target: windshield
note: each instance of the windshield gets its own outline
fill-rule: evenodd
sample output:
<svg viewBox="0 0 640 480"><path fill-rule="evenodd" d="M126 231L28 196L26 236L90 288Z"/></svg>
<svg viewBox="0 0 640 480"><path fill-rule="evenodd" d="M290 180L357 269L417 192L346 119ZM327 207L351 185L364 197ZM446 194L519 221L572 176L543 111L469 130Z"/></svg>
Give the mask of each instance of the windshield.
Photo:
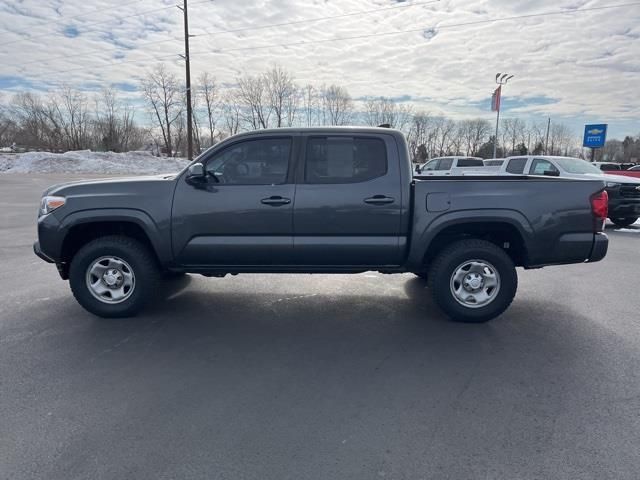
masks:
<svg viewBox="0 0 640 480"><path fill-rule="evenodd" d="M561 169L568 173L573 174L592 174L603 175L602 171L587 161L575 158L554 158L556 164L561 167Z"/></svg>

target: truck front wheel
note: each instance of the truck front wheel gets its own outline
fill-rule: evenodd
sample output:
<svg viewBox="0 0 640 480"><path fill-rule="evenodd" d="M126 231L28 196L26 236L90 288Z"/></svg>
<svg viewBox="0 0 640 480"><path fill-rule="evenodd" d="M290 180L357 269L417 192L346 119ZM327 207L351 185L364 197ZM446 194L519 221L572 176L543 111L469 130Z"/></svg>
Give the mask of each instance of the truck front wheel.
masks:
<svg viewBox="0 0 640 480"><path fill-rule="evenodd" d="M86 310L100 317L111 318L132 316L138 313L156 294L161 276L156 260L146 247L136 240L125 236L114 235L98 238L86 244L76 253L71 262L69 273L70 287L76 299Z"/></svg>
<svg viewBox="0 0 640 480"><path fill-rule="evenodd" d="M437 304L449 317L456 321L478 323L487 321L503 313L511 303L517 290L517 275L513 261L504 251L492 243L482 240L470 239L456 242L439 253L431 265L429 272L430 289Z"/></svg>

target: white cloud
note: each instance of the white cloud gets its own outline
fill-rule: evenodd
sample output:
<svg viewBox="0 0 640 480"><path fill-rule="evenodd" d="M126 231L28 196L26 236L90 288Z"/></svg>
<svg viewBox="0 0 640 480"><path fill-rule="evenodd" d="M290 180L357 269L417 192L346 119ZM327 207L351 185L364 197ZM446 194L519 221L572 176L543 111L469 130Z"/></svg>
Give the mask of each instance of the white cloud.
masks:
<svg viewBox="0 0 640 480"><path fill-rule="evenodd" d="M640 110L640 4L621 8L454 27L450 25L544 12L596 7L615 3L602 0L449 0L347 17L262 29L255 27L398 5L396 0L265 0L253 2L190 0L190 14L192 60L193 78L206 69L224 83L232 83L240 72L256 73L277 62L294 73L300 83L336 82L346 86L354 97L381 95L422 99L422 108L455 116L491 115L480 102L485 102L496 85L492 82L497 71L507 71L516 75L504 91L506 99L519 100L511 113L528 116L557 116L576 119L584 118L632 123ZM109 83L138 81L160 56L178 72L182 64L176 55L182 52L182 14L168 1L142 0L109 10L116 0L84 1L27 0L0 6L0 60L3 66L0 78L18 77L31 82ZM350 40L264 48L257 47L358 36L364 37ZM417 32L365 38L369 34L413 29ZM70 38L62 32L68 26L76 27L79 36ZM130 15L165 6L169 8L137 16ZM246 29L240 32L211 34L223 30ZM82 12L103 11L78 17ZM57 20L61 23L40 26Z"/></svg>

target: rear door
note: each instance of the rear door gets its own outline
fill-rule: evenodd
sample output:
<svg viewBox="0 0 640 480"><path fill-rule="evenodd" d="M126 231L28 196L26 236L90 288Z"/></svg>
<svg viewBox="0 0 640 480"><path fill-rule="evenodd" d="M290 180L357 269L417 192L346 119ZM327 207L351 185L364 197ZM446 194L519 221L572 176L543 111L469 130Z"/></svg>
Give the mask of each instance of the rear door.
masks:
<svg viewBox="0 0 640 480"><path fill-rule="evenodd" d="M294 211L294 251L296 262L300 265L337 266L400 265L407 237L400 237L402 213L401 180L398 150L394 139L391 135L355 134L336 135L310 135L305 138L303 150L303 160L299 164Z"/></svg>

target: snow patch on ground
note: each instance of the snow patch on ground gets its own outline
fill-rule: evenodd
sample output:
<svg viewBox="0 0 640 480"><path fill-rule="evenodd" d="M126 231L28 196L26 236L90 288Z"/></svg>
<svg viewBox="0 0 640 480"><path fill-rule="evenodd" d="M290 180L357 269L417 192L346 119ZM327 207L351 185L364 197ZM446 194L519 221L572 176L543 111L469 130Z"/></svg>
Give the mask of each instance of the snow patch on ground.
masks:
<svg viewBox="0 0 640 480"><path fill-rule="evenodd" d="M87 151L72 151L61 154L44 152L30 152L19 154L0 154L0 173L84 173L107 174L155 174L176 172L188 165L188 160L181 158L156 157L145 151L135 151L122 153Z"/></svg>

